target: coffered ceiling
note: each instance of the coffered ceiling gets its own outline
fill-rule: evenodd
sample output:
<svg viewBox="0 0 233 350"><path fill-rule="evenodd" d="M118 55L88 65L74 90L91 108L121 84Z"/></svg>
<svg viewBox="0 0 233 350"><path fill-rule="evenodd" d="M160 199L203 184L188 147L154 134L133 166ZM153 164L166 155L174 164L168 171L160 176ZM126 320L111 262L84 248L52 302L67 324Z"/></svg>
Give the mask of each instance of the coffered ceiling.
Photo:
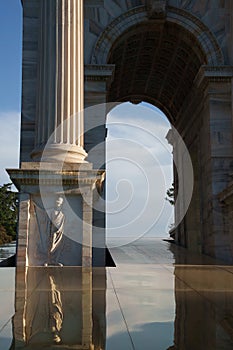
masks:
<svg viewBox="0 0 233 350"><path fill-rule="evenodd" d="M175 118L185 99L192 86L194 80L199 70L200 66L207 63L199 45L194 37L176 24L159 21L159 23L145 24L134 28L127 32L116 42L111 51L108 63L116 64L115 77L108 98L109 101L131 101L137 103L143 100L156 104Z"/></svg>

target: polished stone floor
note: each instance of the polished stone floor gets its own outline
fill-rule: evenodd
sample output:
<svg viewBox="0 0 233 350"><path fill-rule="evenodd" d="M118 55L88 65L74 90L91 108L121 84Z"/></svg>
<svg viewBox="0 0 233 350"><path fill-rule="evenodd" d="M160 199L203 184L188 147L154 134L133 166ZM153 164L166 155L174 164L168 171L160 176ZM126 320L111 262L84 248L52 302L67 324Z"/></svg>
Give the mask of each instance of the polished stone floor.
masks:
<svg viewBox="0 0 233 350"><path fill-rule="evenodd" d="M184 249L158 239L144 239L124 246L111 248L111 253L116 264L115 268L84 270L80 268L29 268L25 277L25 271L18 271L15 277L15 269L5 268L0 269L1 293L0 325L0 350L27 349L89 349L88 341L94 343L95 349L120 350L142 350L146 349L163 350L207 350L233 349L233 267L207 257L192 254ZM15 292L15 282L17 287Z"/></svg>

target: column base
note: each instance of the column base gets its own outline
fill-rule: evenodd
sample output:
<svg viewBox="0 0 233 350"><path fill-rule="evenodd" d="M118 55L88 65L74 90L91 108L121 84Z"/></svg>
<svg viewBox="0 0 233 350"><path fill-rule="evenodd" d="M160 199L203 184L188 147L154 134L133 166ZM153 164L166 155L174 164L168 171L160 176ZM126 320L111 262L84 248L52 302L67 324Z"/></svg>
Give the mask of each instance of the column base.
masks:
<svg viewBox="0 0 233 350"><path fill-rule="evenodd" d="M33 150L31 154L31 158L36 161L47 162L71 163L86 163L85 158L87 157L87 153L85 151L81 146L66 144L50 144L46 146L43 145L38 147Z"/></svg>

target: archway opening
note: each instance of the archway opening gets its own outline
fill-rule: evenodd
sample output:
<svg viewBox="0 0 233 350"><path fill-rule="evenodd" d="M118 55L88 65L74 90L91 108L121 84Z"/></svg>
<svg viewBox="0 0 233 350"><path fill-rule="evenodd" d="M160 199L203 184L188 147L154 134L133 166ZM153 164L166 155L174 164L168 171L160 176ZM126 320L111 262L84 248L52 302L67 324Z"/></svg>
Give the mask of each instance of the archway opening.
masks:
<svg viewBox="0 0 233 350"><path fill-rule="evenodd" d="M129 28L115 41L109 53L108 63L115 65L114 79L108 92L107 102L123 102L128 101L138 105L143 101L158 107L167 117L172 126L176 129L183 139L193 163L194 179L194 189L191 204L188 203L186 193L190 188L189 179L184 177L180 182L174 175L174 192L181 190L183 201L175 210L175 221L180 224L174 233L174 237L180 244L198 252L202 251L203 238L201 230L202 208L205 204L201 200L200 193L203 185L201 177L202 157L202 144L205 140L202 134L202 126L204 122L200 111L203 111L203 94L198 84L198 77L202 66L207 64L208 60L197 38L178 24L167 21L150 21ZM174 139L170 137L173 148L174 161L181 174L187 163L186 155L181 153ZM190 207L184 219L184 211L185 207Z"/></svg>
<svg viewBox="0 0 233 350"><path fill-rule="evenodd" d="M107 124L108 134L106 142L107 150L106 159L107 169L107 206L106 210L107 216L107 240L109 245L113 244L126 244L143 237L157 237L168 238L168 234L174 222L174 207L169 203L166 192L172 187L173 177L173 163L172 148L169 144L166 138L171 125L167 118L162 111L149 103L143 102L137 105L127 102L116 105L109 113L107 117Z"/></svg>

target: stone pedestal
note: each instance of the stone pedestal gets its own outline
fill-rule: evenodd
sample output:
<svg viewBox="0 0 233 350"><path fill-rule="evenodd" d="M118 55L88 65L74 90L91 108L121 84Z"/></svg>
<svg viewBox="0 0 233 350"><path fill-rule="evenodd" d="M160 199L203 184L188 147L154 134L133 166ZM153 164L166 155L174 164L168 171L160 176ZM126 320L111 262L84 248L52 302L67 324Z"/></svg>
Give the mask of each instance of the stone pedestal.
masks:
<svg viewBox="0 0 233 350"><path fill-rule="evenodd" d="M93 192L96 182L103 182L104 171L97 171L92 169L92 165L88 163L80 165L65 165L61 170L59 164L55 165L52 163L23 163L20 170L11 169L7 171L15 185L20 191L19 225L18 230L17 255L17 266L42 266L45 264L71 266L79 266L88 267L92 266L92 202ZM59 216L56 221L53 218L56 199L60 197L64 198ZM58 243L51 255L49 246L53 236ZM57 208L55 214L59 212Z"/></svg>

